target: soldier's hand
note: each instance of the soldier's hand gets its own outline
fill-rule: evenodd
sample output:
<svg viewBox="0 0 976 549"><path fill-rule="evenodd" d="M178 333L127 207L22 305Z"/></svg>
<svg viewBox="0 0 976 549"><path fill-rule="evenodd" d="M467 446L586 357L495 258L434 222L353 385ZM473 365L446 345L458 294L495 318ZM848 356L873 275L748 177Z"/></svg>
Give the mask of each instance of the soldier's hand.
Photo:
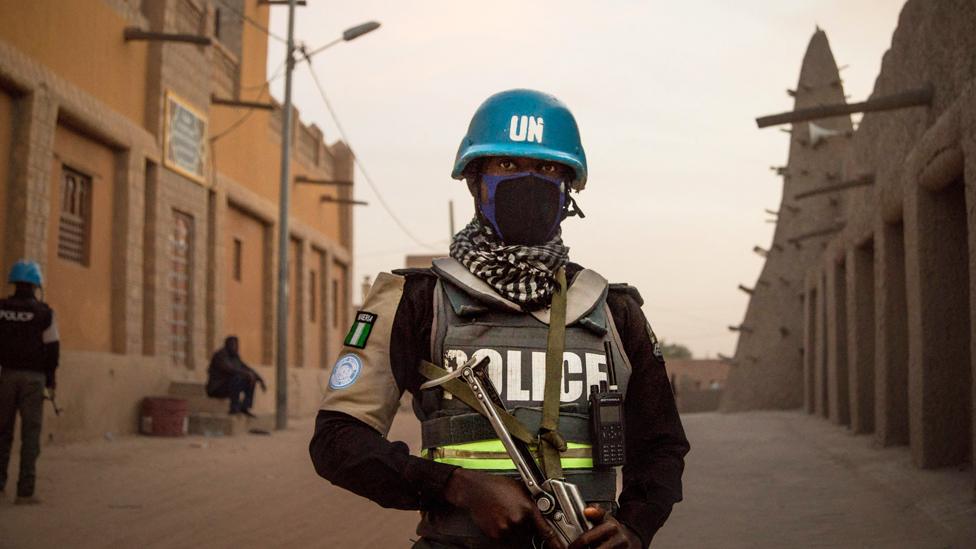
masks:
<svg viewBox="0 0 976 549"><path fill-rule="evenodd" d="M565 547L554 530L544 519L538 508L522 484L510 478L458 468L452 473L444 492L445 499L454 506L467 510L478 527L491 539L501 539L519 535L531 535L534 530L545 543L545 547L557 549Z"/></svg>
<svg viewBox="0 0 976 549"><path fill-rule="evenodd" d="M595 549L637 549L641 547L641 540L634 532L601 509L594 507L587 507L584 511L585 515L595 526L571 543L568 549L583 549L588 547Z"/></svg>

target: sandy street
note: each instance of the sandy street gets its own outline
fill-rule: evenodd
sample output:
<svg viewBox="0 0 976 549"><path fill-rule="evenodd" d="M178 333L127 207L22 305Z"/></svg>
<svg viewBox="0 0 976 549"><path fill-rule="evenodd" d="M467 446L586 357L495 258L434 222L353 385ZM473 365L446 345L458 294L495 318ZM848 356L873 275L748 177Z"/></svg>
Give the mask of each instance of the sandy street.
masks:
<svg viewBox="0 0 976 549"><path fill-rule="evenodd" d="M13 486L8 486L6 501L0 505L0 547L23 548L78 547L174 547L409 547L416 520L415 513L384 509L367 500L345 492L317 476L308 457L307 446L312 430L313 419L291 420L288 431L267 436L247 435L222 438L188 437L176 440L137 436L62 447L44 446L39 463L38 496L46 501L43 506L26 508L11 505ZM411 417L401 413L390 436L419 441L419 426Z"/></svg>
<svg viewBox="0 0 976 549"><path fill-rule="evenodd" d="M293 421L289 431L263 437L157 439L133 436L110 441L45 447L39 465L38 495L46 500L43 506L28 508L11 505L11 485L0 508L0 547L409 547L416 518L415 513L386 510L331 486L316 476L307 458L306 446L312 421ZM854 437L824 422L795 413L768 412L733 415L699 414L683 418L693 446L685 477L685 497L653 544L662 548L793 547L976 548L976 506L972 502L972 477L969 471L913 471L906 449L873 450L868 437ZM401 413L391 434L417 447L417 422Z"/></svg>
<svg viewBox="0 0 976 549"><path fill-rule="evenodd" d="M695 414L682 417L692 447L684 477L684 501L677 505L669 521L655 539L654 548L784 548L789 547L955 549L976 547L976 504L973 500L973 477L971 469L923 471L913 467L907 447L882 449L872 446L872 436L856 436L826 421L797 412L754 412L737 414Z"/></svg>

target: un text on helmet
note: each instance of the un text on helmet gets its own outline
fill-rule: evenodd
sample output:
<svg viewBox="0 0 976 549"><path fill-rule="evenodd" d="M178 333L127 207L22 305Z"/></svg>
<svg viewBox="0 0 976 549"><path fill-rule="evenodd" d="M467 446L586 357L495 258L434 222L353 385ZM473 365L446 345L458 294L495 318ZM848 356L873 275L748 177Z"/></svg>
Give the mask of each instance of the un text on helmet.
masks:
<svg viewBox="0 0 976 549"><path fill-rule="evenodd" d="M525 115L514 115L511 117L509 137L511 141L522 142L526 141L531 142L542 143L543 138L544 122L542 117L529 116Z"/></svg>

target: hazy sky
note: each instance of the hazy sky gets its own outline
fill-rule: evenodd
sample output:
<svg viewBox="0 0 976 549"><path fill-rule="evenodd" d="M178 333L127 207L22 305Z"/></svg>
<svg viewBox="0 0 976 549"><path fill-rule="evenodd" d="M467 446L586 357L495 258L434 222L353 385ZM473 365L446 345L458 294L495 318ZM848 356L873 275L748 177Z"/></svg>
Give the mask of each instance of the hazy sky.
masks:
<svg viewBox="0 0 976 549"><path fill-rule="evenodd" d="M778 209L782 181L768 167L785 163L789 136L775 129L757 130L754 117L791 109L792 101L784 91L796 85L803 53L817 24L826 31L842 73L846 92L856 101L869 96L903 4L898 0L580 1L449 1L309 0L296 19L296 38L314 47L335 39L343 29L373 19L383 27L355 41L338 45L314 57L314 66L360 159L394 212L416 237L434 250L419 245L397 227L358 172L355 196L371 204L355 209L354 292L364 276L403 266L404 255L448 250L448 200L454 200L458 229L472 217L474 207L463 183L449 179L454 156L474 109L489 95L508 88L527 87L551 92L570 106L580 126L590 172L587 188L577 199L587 218L566 220L563 233L572 260L595 269L611 280L637 285L646 301L644 311L660 338L687 344L698 356L733 353L736 337L726 326L740 323L748 301L736 284L754 285L763 261L751 251L754 245L769 246L773 229L762 209ZM319 124L330 143L339 136L304 65L296 69L294 98L304 121ZM275 7L271 27L276 34L285 35L287 7ZM285 48L272 40L268 64L270 73L281 64ZM283 86L277 81L272 93L281 99Z"/></svg>

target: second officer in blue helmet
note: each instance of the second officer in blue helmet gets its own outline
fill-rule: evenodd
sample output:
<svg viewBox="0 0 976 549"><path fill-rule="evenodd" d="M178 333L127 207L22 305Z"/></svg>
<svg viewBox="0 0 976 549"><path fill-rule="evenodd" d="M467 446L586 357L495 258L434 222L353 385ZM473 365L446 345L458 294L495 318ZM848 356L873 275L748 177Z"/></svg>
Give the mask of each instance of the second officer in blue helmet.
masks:
<svg viewBox="0 0 976 549"><path fill-rule="evenodd" d="M40 267L33 261L22 260L16 263L10 271L8 282L16 287L14 293L0 301L0 492L5 488L16 417L19 413L21 420L21 442L20 465L15 504L36 504L41 502L34 495L36 472L36 461L39 455L45 388L51 393L52 401L55 387L55 374L59 359L59 338L53 310L45 303L37 299L36 292L43 285Z"/></svg>
<svg viewBox="0 0 976 549"><path fill-rule="evenodd" d="M378 275L345 340L333 370L309 449L317 472L335 484L387 507L422 511L415 548L559 547L563 545L515 472L515 466L485 419L444 388L420 389L433 372L446 372L473 358L488 357L490 377L506 410L538 438L547 477L565 479L579 487L592 527L569 547L632 548L648 546L682 495L681 476L689 446L678 415L658 342L641 310L642 300L636 289L625 284L610 284L595 271L571 262L561 235L561 222L580 213L572 196L587 184L587 165L576 122L568 107L551 95L531 90L509 90L490 97L477 109L459 149L451 176L466 181L477 211L471 222L453 237L449 256L435 260L431 269L396 270ZM605 391L608 379L615 382L624 401L620 419L626 444L608 453L593 428L591 393ZM419 455L411 455L406 443L386 439L404 391L410 391L422 433ZM565 312L564 330L550 328L558 303ZM559 382L546 388L550 371ZM622 473L622 491L617 491L617 475ZM624 461L624 467L605 466Z"/></svg>

